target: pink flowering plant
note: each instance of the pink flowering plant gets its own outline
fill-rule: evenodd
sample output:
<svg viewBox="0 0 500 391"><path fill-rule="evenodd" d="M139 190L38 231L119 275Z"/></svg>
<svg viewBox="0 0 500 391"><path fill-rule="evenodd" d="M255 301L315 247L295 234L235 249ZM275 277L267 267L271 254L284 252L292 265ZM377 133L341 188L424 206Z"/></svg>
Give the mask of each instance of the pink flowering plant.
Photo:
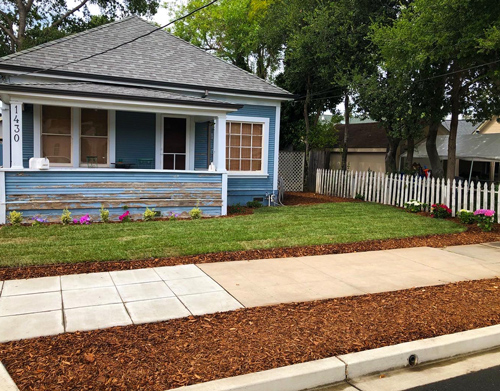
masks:
<svg viewBox="0 0 500 391"><path fill-rule="evenodd" d="M128 210L126 211L120 216L119 215L119 220L122 222L130 222L131 220L130 216L130 212Z"/></svg>
<svg viewBox="0 0 500 391"><path fill-rule="evenodd" d="M444 204L433 204L431 207L431 216L434 218L442 218L442 219L451 217L452 210L446 205Z"/></svg>
<svg viewBox="0 0 500 391"><path fill-rule="evenodd" d="M77 218L73 220L74 225L75 224L86 225L90 225L92 221L91 216L90 218L89 214L85 214L85 215L80 217L79 219Z"/></svg>
<svg viewBox="0 0 500 391"><path fill-rule="evenodd" d="M494 210L484 209L479 209L474 212L475 219L476 217L478 227L480 227L484 232L488 232L492 230L492 228L494 220L495 212Z"/></svg>

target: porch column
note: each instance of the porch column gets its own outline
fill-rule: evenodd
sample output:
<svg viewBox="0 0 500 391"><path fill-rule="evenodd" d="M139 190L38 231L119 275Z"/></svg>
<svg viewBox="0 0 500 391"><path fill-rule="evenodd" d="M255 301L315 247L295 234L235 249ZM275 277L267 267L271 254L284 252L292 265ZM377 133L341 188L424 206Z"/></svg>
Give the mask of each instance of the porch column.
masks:
<svg viewBox="0 0 500 391"><path fill-rule="evenodd" d="M11 156L11 168L18 169L23 169L23 152L22 111L22 103L18 102L12 102L10 106L10 128Z"/></svg>
<svg viewBox="0 0 500 391"><path fill-rule="evenodd" d="M11 168L11 160L10 141L11 137L10 134L10 105L2 102L3 129L3 168Z"/></svg>
<svg viewBox="0 0 500 391"><path fill-rule="evenodd" d="M495 178L496 164L496 162L490 162L490 171L489 180L492 182L494 182Z"/></svg>
<svg viewBox="0 0 500 391"><path fill-rule="evenodd" d="M227 212L227 181L226 158L226 115L216 116L214 138L214 164L216 168L216 171L222 173L222 202L221 214L226 216Z"/></svg>

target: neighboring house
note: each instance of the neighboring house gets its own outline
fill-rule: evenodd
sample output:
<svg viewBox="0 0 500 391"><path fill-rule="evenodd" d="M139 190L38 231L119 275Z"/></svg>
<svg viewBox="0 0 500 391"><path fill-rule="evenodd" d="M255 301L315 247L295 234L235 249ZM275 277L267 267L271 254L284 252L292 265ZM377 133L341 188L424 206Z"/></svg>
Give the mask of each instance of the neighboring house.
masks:
<svg viewBox="0 0 500 391"><path fill-rule="evenodd" d="M500 160L500 126L497 126L497 122L495 118L479 125L463 120L459 121L457 136L457 147L456 152L457 160L455 176L465 179L470 179L496 181L500 180L500 175L498 163ZM444 168L446 169L448 153L449 125L451 121L443 121L443 128L447 129L444 135L441 131L437 137L436 145L439 156L443 163ZM427 155L426 146L426 140L423 140L415 146L414 160L424 166L430 167L430 163ZM402 153L402 158L406 157L406 153Z"/></svg>
<svg viewBox="0 0 500 391"><path fill-rule="evenodd" d="M362 122L349 124L347 165L350 170L357 171L365 171L370 170L378 172L385 172L385 158L388 145L388 141L385 129L377 122ZM335 148L330 156L330 168L335 169L340 169L342 152L341 148ZM341 144L344 136L345 125L341 124L336 126L338 130L338 143Z"/></svg>
<svg viewBox="0 0 500 391"><path fill-rule="evenodd" d="M0 172L0 223L5 222L6 212L19 210L27 217L39 214L55 220L66 207L76 215L90 213L96 217L101 206L110 210L112 216L119 216L127 206L134 217L142 214L147 207L166 212L185 213L198 205L206 215L226 215L228 205L257 199L263 201L277 191L277 172L281 101L294 99L290 93L219 59L188 43L136 17L131 17L1 58L0 64L2 108L4 120L4 167ZM28 169L31 157L50 159L50 170Z"/></svg>

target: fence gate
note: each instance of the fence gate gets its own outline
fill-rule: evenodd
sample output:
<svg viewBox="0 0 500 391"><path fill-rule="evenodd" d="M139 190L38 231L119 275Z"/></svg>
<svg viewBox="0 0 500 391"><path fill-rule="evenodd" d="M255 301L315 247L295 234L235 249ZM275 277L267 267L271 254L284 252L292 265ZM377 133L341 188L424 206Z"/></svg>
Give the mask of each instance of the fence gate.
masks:
<svg viewBox="0 0 500 391"><path fill-rule="evenodd" d="M284 185L284 191L292 191L299 192L303 191L304 173L304 152L295 151L291 152L285 151L279 151L279 161L278 172L280 177L282 177Z"/></svg>

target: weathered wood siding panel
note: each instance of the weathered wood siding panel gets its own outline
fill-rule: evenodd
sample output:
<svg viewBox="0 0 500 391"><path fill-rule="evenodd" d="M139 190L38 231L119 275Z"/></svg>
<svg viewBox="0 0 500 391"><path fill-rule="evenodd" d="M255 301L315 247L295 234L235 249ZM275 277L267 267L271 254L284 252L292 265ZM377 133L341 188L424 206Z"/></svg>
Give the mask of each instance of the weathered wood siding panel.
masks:
<svg viewBox="0 0 500 391"><path fill-rule="evenodd" d="M116 114L116 160L136 164L135 168L154 168L155 156L155 131L156 115L152 113L129 112L117 111ZM152 163L149 167L141 166L139 160L141 159L151 159Z"/></svg>
<svg viewBox="0 0 500 391"><path fill-rule="evenodd" d="M147 207L162 211L162 213L172 212L177 213L187 212L198 205L206 215L220 215L222 202L221 174L195 173L149 172L128 170L120 171L80 171L60 170L58 171L30 171L6 172L6 194L7 212L14 210L23 212L24 218L39 215L49 217L52 221L59 217L63 209L68 208L75 216L89 213L97 220L101 206L110 210L111 217L116 218L123 213L126 205L134 217L139 218Z"/></svg>
<svg viewBox="0 0 500 391"><path fill-rule="evenodd" d="M268 155L268 178L228 178L228 204L231 205L239 202L242 203L251 200L255 197L264 197L266 193L273 193L274 166L278 163L274 161L276 121L276 107L270 106L250 105L246 105L237 111L229 115L233 116L259 117L269 118L269 134Z"/></svg>
<svg viewBox="0 0 500 391"><path fill-rule="evenodd" d="M29 166L29 159L34 157L34 126L33 105L29 104L24 104L22 117L23 123L23 166L27 169Z"/></svg>

